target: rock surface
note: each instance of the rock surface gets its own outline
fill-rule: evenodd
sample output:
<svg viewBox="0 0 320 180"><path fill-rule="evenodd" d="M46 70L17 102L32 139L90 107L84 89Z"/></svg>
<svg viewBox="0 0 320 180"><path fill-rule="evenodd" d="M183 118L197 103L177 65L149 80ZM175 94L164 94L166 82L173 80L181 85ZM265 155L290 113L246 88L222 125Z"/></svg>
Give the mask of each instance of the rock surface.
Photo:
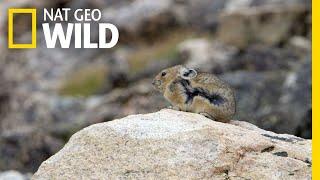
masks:
<svg viewBox="0 0 320 180"><path fill-rule="evenodd" d="M168 110L163 110L150 114L129 116L125 118L90 126L73 135L63 149L43 163L33 177L33 179L117 179L121 178L136 179L161 179L165 178L174 179L275 179L311 179L311 141L285 134L278 134L260 129L253 125L242 121L233 121L229 124L215 122L197 114Z"/></svg>

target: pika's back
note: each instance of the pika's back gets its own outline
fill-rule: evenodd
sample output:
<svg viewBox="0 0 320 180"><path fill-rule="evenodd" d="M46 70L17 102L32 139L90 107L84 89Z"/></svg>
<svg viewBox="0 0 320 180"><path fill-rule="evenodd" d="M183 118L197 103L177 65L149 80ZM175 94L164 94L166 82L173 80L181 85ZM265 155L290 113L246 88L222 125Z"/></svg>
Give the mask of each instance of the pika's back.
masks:
<svg viewBox="0 0 320 180"><path fill-rule="evenodd" d="M224 88L228 89L231 88L228 84L216 76L212 74L206 73L198 73L198 74L195 78L191 79L192 82L196 84L201 85L213 86L217 88Z"/></svg>

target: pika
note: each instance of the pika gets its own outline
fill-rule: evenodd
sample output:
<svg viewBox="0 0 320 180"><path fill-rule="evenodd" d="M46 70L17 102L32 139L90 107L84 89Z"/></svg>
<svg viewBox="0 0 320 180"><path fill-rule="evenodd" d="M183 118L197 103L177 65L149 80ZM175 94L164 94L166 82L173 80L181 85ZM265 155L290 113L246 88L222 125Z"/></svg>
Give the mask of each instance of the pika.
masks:
<svg viewBox="0 0 320 180"><path fill-rule="evenodd" d="M201 114L207 117L216 121L223 122L229 122L236 112L234 91L228 84L221 80L213 74L205 73L199 73L194 69L188 68L182 65L178 65L173 67L165 69L158 74L154 79L152 83L155 88L162 93L167 100L171 103L173 109L178 110L197 113Z"/></svg>

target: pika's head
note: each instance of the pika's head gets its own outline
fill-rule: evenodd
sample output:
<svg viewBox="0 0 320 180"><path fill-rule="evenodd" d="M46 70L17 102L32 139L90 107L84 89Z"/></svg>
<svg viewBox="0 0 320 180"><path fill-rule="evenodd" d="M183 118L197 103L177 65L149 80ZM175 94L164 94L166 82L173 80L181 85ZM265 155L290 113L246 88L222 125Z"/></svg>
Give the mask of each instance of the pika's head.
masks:
<svg viewBox="0 0 320 180"><path fill-rule="evenodd" d="M181 65L177 65L163 70L155 77L152 83L155 88L161 92L164 92L167 86L173 81L179 78L191 80L190 79L196 78L197 74L196 70L189 68L186 67Z"/></svg>

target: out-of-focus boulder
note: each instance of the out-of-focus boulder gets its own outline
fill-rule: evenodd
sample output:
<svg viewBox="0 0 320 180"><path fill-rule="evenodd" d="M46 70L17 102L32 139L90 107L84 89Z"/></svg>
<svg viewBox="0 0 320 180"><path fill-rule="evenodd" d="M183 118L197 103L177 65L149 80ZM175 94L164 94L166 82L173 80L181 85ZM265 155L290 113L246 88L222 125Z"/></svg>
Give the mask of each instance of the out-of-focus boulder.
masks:
<svg viewBox="0 0 320 180"><path fill-rule="evenodd" d="M294 37L290 38L289 43L289 47L294 48L294 50L295 50L301 53L302 54L310 54L311 50L311 41L309 39L302 36L292 36Z"/></svg>
<svg viewBox="0 0 320 180"><path fill-rule="evenodd" d="M59 131L58 124L63 124L69 127L68 124L72 123L74 117L85 110L84 107L83 100L71 98L64 98L56 96L50 96L46 94L37 93L17 92L11 92L8 101L5 105L4 113L1 114L0 127L0 170L17 169L21 171L34 172L41 162L61 148L64 142L69 136L62 136L66 134L68 135L74 133L77 129L68 129L68 133L60 134Z"/></svg>
<svg viewBox="0 0 320 180"><path fill-rule="evenodd" d="M10 171L0 172L0 180L28 180L31 178L27 175L24 175L17 171L11 170Z"/></svg>
<svg viewBox="0 0 320 180"><path fill-rule="evenodd" d="M220 12L223 10L225 5L227 1L223 0L200 0L202 1L187 0L181 1L183 0L176 0L176 6L172 8L172 10L180 21L179 22L184 25L188 25L195 28L202 29L207 29L211 31L213 31L216 29L218 17Z"/></svg>
<svg viewBox="0 0 320 180"><path fill-rule="evenodd" d="M8 107L10 99L10 88L11 88L10 84L6 79L4 76L3 71L6 68L3 66L4 62L3 60L0 56L0 88L1 86L0 93L0 119L4 117L7 113L8 111ZM1 123L1 119L0 121Z"/></svg>
<svg viewBox="0 0 320 180"><path fill-rule="evenodd" d="M70 97L63 97L38 93L35 92L31 94L26 92L15 92L10 96L10 100L8 104L9 113L5 117L1 119L0 124L1 132L9 129L13 129L17 130L21 127L38 127L42 126L46 127L48 124L55 123L64 122L66 123L71 120L74 116L80 112L84 111L85 108L83 104L84 100Z"/></svg>
<svg viewBox="0 0 320 180"><path fill-rule="evenodd" d="M63 149L43 163L34 175L32 179L101 179L105 178L110 179L231 179L239 177L246 179L311 179L311 141L285 134L278 134L260 129L249 123L238 121L233 121L228 124L213 121L198 114L168 110L163 110L150 114L129 116L125 118L90 126L73 135Z"/></svg>
<svg viewBox="0 0 320 180"><path fill-rule="evenodd" d="M161 31L166 30L160 27L164 28L174 25L175 19L173 15L170 11L171 6L173 5L173 1L171 0L156 1L150 0L138 0L125 4L121 6L112 7L108 7L103 10L102 21L113 23L119 28L121 35L120 37L122 41L135 36L145 37L149 34L151 39L155 35Z"/></svg>
<svg viewBox="0 0 320 180"><path fill-rule="evenodd" d="M311 59L309 56L301 65L296 68L296 70L288 74L285 80L282 91L282 95L280 98L280 105L285 113L287 112L286 116L290 122L291 126L298 126L295 129L295 134L305 138L311 138L312 120L311 113L312 109L311 98L312 85L311 72Z"/></svg>
<svg viewBox="0 0 320 180"><path fill-rule="evenodd" d="M18 169L24 172L34 172L39 165L43 161L49 157L63 146L63 142L60 140L52 137L47 134L47 132L39 130L35 127L36 128L27 128L21 127L16 130L11 130L1 131L0 136L0 170Z"/></svg>
<svg viewBox="0 0 320 180"><path fill-rule="evenodd" d="M186 60L185 65L189 67L200 69L202 71L219 73L224 72L228 69L229 64L231 64L234 59L233 59L238 52L237 48L231 46L227 46L217 42L213 43L208 40L204 38L200 38L198 39L193 39L187 40L183 42L179 45L179 53L181 58Z"/></svg>
<svg viewBox="0 0 320 180"><path fill-rule="evenodd" d="M279 103L279 99L282 94L282 90L281 88L284 82L287 73L283 71L277 72L273 71L265 72L253 72L239 71L237 72L224 74L221 78L230 84L234 88L236 93L237 107L236 118L241 120L246 119L250 122L260 127L278 132L285 133L294 133L292 127L287 127L284 125L290 125L291 120L285 119L285 114L277 114ZM280 128L282 129L278 129L277 126Z"/></svg>
<svg viewBox="0 0 320 180"><path fill-rule="evenodd" d="M288 47L284 48L273 47L269 47L264 45L250 45L244 50L235 57L233 59L228 65L228 70L232 71L243 70L260 72L263 71L271 71L284 70L286 71L295 69L297 65L301 64L301 59L305 58L305 53L300 53L296 51L292 51L292 49Z"/></svg>
<svg viewBox="0 0 320 180"><path fill-rule="evenodd" d="M281 5L283 6L271 5L265 6L253 7L231 11L224 12L221 16L219 20L218 30L217 35L218 39L223 42L229 44L236 46L242 49L246 48L249 44L256 43L263 43L267 45L276 45L283 42L287 41L292 34L292 33L301 34L306 33L308 27L300 25L306 23L306 18L308 14L308 9L306 5L300 4L296 4L294 5Z"/></svg>
<svg viewBox="0 0 320 180"><path fill-rule="evenodd" d="M270 47L263 45L252 45L248 47L244 50L240 51L235 47L223 44L216 41L212 42L204 38L194 39L187 40L183 42L179 45L179 58L183 59L186 66L196 68L201 71L210 72L217 74L240 70L256 71L258 72L262 71L289 70L296 68L297 64L301 64L299 62L302 57L303 59L306 53L292 51L289 47L284 48Z"/></svg>
<svg viewBox="0 0 320 180"><path fill-rule="evenodd" d="M290 73L286 71L247 72L243 71L228 73L221 77L235 88L237 101L237 108L236 119L249 119L250 122L260 127L280 133L286 133L300 135L306 138L311 138L311 67L310 60L307 60Z"/></svg>

